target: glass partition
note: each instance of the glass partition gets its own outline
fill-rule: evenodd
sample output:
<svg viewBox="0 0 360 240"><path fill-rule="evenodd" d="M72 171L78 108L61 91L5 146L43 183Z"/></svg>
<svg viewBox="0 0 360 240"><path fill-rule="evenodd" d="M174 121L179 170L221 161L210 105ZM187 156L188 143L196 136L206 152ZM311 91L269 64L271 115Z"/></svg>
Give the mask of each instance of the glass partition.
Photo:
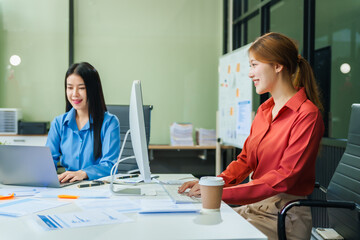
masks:
<svg viewBox="0 0 360 240"><path fill-rule="evenodd" d="M303 7L304 4L302 0L301 1L295 0L283 0L271 6L270 11L270 31L275 32L280 32L297 41L300 52L301 52L303 43L303 16L304 12Z"/></svg>
<svg viewBox="0 0 360 240"><path fill-rule="evenodd" d="M195 1L181 0L174 1L162 0L103 0L99 1L79 0L0 0L0 107L19 108L23 111L23 120L28 121L50 121L56 116L65 112L64 78L69 59L69 3L74 2L74 62L87 61L96 67L101 76L105 98L108 104L129 104L131 84L134 79L142 80L145 104L153 105L151 144L167 144L169 140L169 127L172 122L192 122L195 127L214 129L216 124L218 73L218 60L222 52L222 27L223 2L216 0L199 0ZM13 65L9 62L12 55Z"/></svg>
<svg viewBox="0 0 360 240"><path fill-rule="evenodd" d="M0 107L11 108L21 108L23 115L23 119L30 121L49 121L51 116L57 115L64 111L65 107L64 98L64 77L68 64L68 1L58 0L54 0L50 1L46 0L0 0L0 7L0 103Z"/></svg>
<svg viewBox="0 0 360 240"><path fill-rule="evenodd" d="M327 74L328 78L327 83L330 88L330 99L326 99L330 102L329 131L329 137L338 138L347 138L348 126L351 110L351 104L356 103L360 103L360 71L358 66L360 66L360 20L359 16L360 10L360 1L354 0L336 1L338 0L317 0L316 5L315 50L319 58L325 62L325 66L323 67L323 71L329 70Z"/></svg>

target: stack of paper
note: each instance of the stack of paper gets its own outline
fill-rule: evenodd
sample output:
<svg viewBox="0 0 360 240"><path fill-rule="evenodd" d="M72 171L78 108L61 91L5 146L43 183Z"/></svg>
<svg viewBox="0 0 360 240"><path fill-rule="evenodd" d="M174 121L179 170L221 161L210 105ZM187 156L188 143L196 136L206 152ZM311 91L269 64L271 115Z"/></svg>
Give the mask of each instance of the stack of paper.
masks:
<svg viewBox="0 0 360 240"><path fill-rule="evenodd" d="M193 125L191 124L185 124L173 123L170 127L170 135L171 145L174 146L192 146L194 145L193 140L192 133L193 135Z"/></svg>
<svg viewBox="0 0 360 240"><path fill-rule="evenodd" d="M212 129L205 129L201 128L196 131L197 143L198 145L203 146L212 146L216 145L216 131Z"/></svg>

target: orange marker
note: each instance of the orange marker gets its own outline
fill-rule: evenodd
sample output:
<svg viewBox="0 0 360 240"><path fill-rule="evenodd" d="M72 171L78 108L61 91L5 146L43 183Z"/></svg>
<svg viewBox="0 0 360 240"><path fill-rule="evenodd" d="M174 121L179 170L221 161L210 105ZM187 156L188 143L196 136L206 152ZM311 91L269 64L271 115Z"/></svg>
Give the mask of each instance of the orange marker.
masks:
<svg viewBox="0 0 360 240"><path fill-rule="evenodd" d="M7 200L14 199L14 193L10 194L12 195L4 196L0 195L0 200Z"/></svg>
<svg viewBox="0 0 360 240"><path fill-rule="evenodd" d="M237 88L236 91L236 97L239 97L239 88Z"/></svg>
<svg viewBox="0 0 360 240"><path fill-rule="evenodd" d="M231 106L230 111L230 116L234 115L233 114L233 108Z"/></svg>
<svg viewBox="0 0 360 240"><path fill-rule="evenodd" d="M79 197L80 196L68 195L58 195L58 198L65 199L78 199Z"/></svg>
<svg viewBox="0 0 360 240"><path fill-rule="evenodd" d="M231 72L231 67L232 66L228 65L228 74L232 73Z"/></svg>

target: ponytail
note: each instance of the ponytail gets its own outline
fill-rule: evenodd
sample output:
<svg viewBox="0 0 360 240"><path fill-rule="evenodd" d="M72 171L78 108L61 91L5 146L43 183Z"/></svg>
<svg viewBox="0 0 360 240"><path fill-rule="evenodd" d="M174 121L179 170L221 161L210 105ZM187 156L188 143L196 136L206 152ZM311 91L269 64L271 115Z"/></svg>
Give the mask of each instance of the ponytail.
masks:
<svg viewBox="0 0 360 240"><path fill-rule="evenodd" d="M311 67L307 60L302 57L299 54L298 59L298 67L294 75L293 84L296 89L298 89L304 87L307 96L309 100L315 104L319 109L319 110L323 112L323 106L320 100L319 94L318 87L316 83L312 68Z"/></svg>

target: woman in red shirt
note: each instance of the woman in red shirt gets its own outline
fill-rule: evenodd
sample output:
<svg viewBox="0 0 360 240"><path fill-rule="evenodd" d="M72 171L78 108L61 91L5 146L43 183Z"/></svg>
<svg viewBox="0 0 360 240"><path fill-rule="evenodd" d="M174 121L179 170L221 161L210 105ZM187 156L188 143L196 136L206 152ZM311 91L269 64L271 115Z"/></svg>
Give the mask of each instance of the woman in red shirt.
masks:
<svg viewBox="0 0 360 240"><path fill-rule="evenodd" d="M251 46L249 50L250 71L249 76L253 81L258 94L269 92L272 97L262 104L259 108L252 124L250 133L239 156L219 176L223 178L225 183L222 199L229 204L236 204L244 206L234 209L271 239L277 239L277 213L288 201L305 197L313 191L315 179L315 163L319 146L324 130L324 126L320 110L322 107L313 73L309 63L299 55L296 44L290 38L278 33L268 33L258 38ZM289 211L286 225L288 239L310 239L312 225L310 208L303 207ZM197 181L186 182L179 188L179 192L184 192L187 188L191 188L189 195L200 195L200 189ZM251 179L250 183L240 184L251 173Z"/></svg>

